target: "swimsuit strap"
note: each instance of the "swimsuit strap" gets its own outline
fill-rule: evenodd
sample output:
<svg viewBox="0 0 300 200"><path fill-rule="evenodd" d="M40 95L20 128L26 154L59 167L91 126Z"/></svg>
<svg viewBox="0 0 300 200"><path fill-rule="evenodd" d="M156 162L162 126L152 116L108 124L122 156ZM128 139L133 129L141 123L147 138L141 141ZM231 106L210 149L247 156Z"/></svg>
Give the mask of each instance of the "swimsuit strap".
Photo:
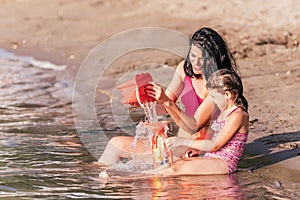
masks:
<svg viewBox="0 0 300 200"><path fill-rule="evenodd" d="M234 112L238 109L242 107L237 106L239 107L234 108L225 118L226 119Z"/></svg>
<svg viewBox="0 0 300 200"><path fill-rule="evenodd" d="M234 112L239 108L240 108L242 107L237 107L235 108L225 117L226 118L221 121L217 121L219 120L217 118L215 122L219 124L224 124L226 119Z"/></svg>

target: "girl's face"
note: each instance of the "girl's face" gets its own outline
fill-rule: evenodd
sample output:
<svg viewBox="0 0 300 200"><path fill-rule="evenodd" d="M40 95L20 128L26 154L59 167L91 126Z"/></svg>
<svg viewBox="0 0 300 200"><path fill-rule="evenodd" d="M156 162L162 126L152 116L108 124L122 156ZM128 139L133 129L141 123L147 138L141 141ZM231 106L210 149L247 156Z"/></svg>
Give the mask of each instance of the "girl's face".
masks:
<svg viewBox="0 0 300 200"><path fill-rule="evenodd" d="M212 100L217 106L220 110L225 110L227 107L227 96L225 92L225 94L223 93L218 92L216 89L210 89L209 92L210 97L211 95Z"/></svg>
<svg viewBox="0 0 300 200"><path fill-rule="evenodd" d="M202 54L202 50L198 47L197 46L192 44L191 47L189 57L193 70L194 73L197 74L202 74L203 59Z"/></svg>

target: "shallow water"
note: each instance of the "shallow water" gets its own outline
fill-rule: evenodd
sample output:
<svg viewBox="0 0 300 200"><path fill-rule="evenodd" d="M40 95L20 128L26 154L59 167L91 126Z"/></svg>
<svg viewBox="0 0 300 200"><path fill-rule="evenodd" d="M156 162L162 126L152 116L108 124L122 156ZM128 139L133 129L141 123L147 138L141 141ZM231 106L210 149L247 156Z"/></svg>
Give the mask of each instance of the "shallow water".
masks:
<svg viewBox="0 0 300 200"><path fill-rule="evenodd" d="M237 173L231 176L226 175L218 176L183 176L163 178L159 177L148 177L121 172L116 173L114 177L104 180L99 180L98 175L105 167L95 163L96 159L83 146L73 125L70 96L72 91L72 85L67 81L57 80L57 74L62 73L63 68L51 65L46 69L42 66L35 66L35 64L44 65L40 62L28 63L24 58L0 56L0 97L1 101L0 112L0 199L7 199L145 199L297 199L296 193L292 190L284 187L275 179L264 177L257 173L252 173L246 170ZM111 136L119 132L108 131ZM104 149L105 143L101 143L100 148ZM104 104L98 104L100 109ZM128 130L133 127L128 125ZM108 115L106 111L104 115Z"/></svg>

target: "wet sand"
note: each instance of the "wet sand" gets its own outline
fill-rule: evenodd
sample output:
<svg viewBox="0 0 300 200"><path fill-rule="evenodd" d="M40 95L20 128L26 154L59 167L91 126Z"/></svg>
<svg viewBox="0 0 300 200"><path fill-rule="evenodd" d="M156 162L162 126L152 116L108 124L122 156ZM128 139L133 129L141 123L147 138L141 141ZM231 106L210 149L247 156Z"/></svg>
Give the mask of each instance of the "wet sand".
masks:
<svg viewBox="0 0 300 200"><path fill-rule="evenodd" d="M61 79L68 79L72 82L80 65L92 49L101 42L115 34L131 29L136 28L153 26L173 29L189 35L201 27L206 26L212 27L224 36L237 59L245 88L245 95L249 102L249 109L251 124L249 143L246 153L247 159L252 159L257 165L256 170L264 176L277 178L284 187L300 181L299 173L300 165L299 151L300 139L299 121L300 117L299 94L300 82L300 23L300 5L297 1L289 0L284 2L277 0L262 4L257 0L243 3L235 0L225 1L197 1L184 2L177 0L170 4L157 1L138 1L130 0L121 2L114 0L110 1L94 0L82 1L54 0L23 0L0 0L0 47L20 55L29 55L41 60L46 60L61 65L67 65L66 72L61 74ZM168 53L155 58L152 62L174 64L179 61ZM125 72L129 64L138 58L129 56L126 60L121 60L118 64ZM139 56L138 60L148 59L153 57L144 54ZM293 190L299 191L299 187L291 186Z"/></svg>

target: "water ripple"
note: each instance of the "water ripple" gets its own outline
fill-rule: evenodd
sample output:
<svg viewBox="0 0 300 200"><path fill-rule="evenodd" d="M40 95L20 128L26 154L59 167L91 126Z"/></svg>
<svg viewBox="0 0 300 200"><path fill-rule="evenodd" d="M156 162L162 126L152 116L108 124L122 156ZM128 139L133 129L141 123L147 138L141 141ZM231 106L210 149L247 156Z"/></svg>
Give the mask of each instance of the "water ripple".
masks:
<svg viewBox="0 0 300 200"><path fill-rule="evenodd" d="M185 176L164 178L160 177L147 177L143 175L118 173L106 181L98 178L99 173L107 168L95 162L93 157L82 144L73 125L70 96L71 86L57 81L57 70L62 70L64 67L51 65L43 62L33 62L29 58L19 57L0 50L0 88L0 95L1 100L0 111L0 198L7 199L69 199L73 198L84 199L197 199L282 199L298 197L292 192L288 192L280 183L273 179L267 179L248 172L240 172L232 176ZM110 102L101 103L96 103L99 117L107 128L105 134L109 138L120 133L120 129L110 128L115 125L107 107ZM98 135L98 130L87 130L86 136L94 137ZM124 123L121 128L133 130L134 125ZM98 148L103 150L107 141L101 140ZM126 121L126 116L118 116L124 118L120 121ZM86 126L87 122L83 122L81 126Z"/></svg>

